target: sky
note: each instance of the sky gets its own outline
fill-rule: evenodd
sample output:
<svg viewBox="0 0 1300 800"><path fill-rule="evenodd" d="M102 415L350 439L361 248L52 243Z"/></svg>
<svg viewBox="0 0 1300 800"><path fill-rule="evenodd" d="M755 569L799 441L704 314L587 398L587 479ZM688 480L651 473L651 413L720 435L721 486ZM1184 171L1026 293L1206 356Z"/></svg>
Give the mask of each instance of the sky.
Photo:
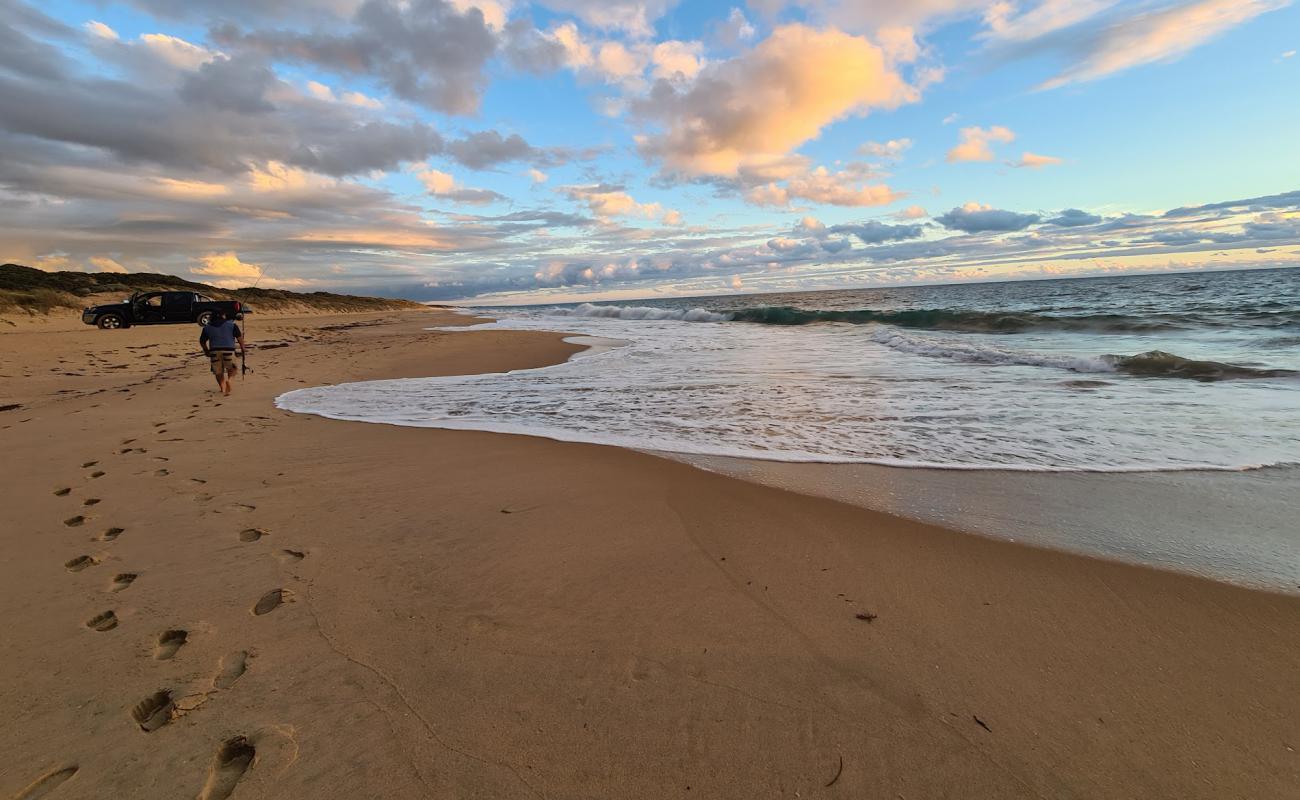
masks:
<svg viewBox="0 0 1300 800"><path fill-rule="evenodd" d="M127 3L0 0L0 260L51 270L166 272L217 285L339 291L451 302L518 303L825 289L1150 272L1300 266L1300 5L1287 0L745 0L733 3L649 0L134 0Z"/></svg>

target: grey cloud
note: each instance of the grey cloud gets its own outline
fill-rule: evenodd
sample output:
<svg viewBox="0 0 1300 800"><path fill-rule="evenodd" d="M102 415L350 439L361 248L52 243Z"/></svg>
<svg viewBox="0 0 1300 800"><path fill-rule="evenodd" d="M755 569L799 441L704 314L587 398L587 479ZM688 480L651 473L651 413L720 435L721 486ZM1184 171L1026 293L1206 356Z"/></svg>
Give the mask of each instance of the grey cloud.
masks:
<svg viewBox="0 0 1300 800"><path fill-rule="evenodd" d="M1166 212L1163 216L1169 218L1203 215L1209 212L1225 210L1257 210L1287 208L1300 208L1300 190L1277 194L1187 207L1176 208Z"/></svg>
<svg viewBox="0 0 1300 800"><path fill-rule="evenodd" d="M1038 214L1025 214L999 209L970 209L958 207L934 219L949 230L958 230L968 233L1019 231L1040 220Z"/></svg>
<svg viewBox="0 0 1300 800"><path fill-rule="evenodd" d="M462 14L444 0L412 0L408 4L387 0L367 0L357 9L348 32L332 33L318 30L308 34L287 30L255 30L244 32L230 23L213 28L211 36L225 47L241 48L261 53L273 59L310 63L338 73L372 75L397 96L436 110L457 114L471 113L478 108L481 93L486 84L485 67L496 51L497 41L478 8L471 8Z"/></svg>
<svg viewBox="0 0 1300 800"><path fill-rule="evenodd" d="M56 80L63 76L62 59L57 49L50 45L27 36L12 25L0 22L0 70L6 70L17 74L45 80Z"/></svg>
<svg viewBox="0 0 1300 800"><path fill-rule="evenodd" d="M271 70L264 64L248 59L235 59L217 58L201 65L197 71L185 76L179 89L179 97L192 104L210 106L217 109L245 114L269 112L276 108L266 99L266 92L278 82Z"/></svg>
<svg viewBox="0 0 1300 800"><path fill-rule="evenodd" d="M56 85L0 75L0 130L65 145L63 151L46 150L51 160L78 162L86 157L72 146L94 148L120 162L157 164L188 172L209 168L234 175L246 171L250 162L278 161L339 176L395 167L440 152L444 143L436 131L421 122L402 124L375 122L340 104L297 104L272 113L230 114L220 106L256 107L256 93L241 95L237 87L222 88L221 81L243 81L243 68L236 62L215 66L199 83L190 85L189 97L201 104L184 103L170 87L101 79L68 79Z"/></svg>
<svg viewBox="0 0 1300 800"><path fill-rule="evenodd" d="M923 235L924 227L919 224L909 224L892 225L873 220L861 223L836 225L827 229L832 233L850 234L857 237L865 244L878 244L890 241L898 241L917 238Z"/></svg>
<svg viewBox="0 0 1300 800"><path fill-rule="evenodd" d="M508 22L505 28L505 37L504 52L510 64L517 69L535 74L544 74L559 69L564 63L564 47L558 41L544 36L536 29L531 20L518 18Z"/></svg>
<svg viewBox="0 0 1300 800"><path fill-rule="evenodd" d="M1074 227L1092 225L1101 222L1103 218L1098 215L1091 214L1082 210L1073 208L1064 210L1056 217L1045 221L1046 224L1062 227Z"/></svg>
<svg viewBox="0 0 1300 800"><path fill-rule="evenodd" d="M475 169L485 169L502 162L537 159L540 152L516 133L506 137L495 131L481 131L462 139L449 142L446 149L449 155L463 165Z"/></svg>

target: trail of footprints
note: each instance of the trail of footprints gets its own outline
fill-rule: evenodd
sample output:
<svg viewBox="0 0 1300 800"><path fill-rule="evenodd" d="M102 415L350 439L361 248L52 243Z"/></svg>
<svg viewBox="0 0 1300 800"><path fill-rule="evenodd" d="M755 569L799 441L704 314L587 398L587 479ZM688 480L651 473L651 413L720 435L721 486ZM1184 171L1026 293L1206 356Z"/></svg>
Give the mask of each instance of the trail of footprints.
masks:
<svg viewBox="0 0 1300 800"><path fill-rule="evenodd" d="M256 760L256 747L244 735L228 738L219 746L209 766L198 800L226 800ZM184 713L171 689L160 689L136 703L130 710L129 717L143 733L153 733ZM191 710L206 700L209 694L229 689L246 673L250 656L249 651L236 651L222 657L208 691L201 693L187 710ZM77 765L57 769L37 779L16 796L16 800L34 800L48 795L80 772ZM154 644L153 659L168 662L175 658L189 641L189 632L182 629L168 629L159 634ZM289 589L278 588L268 591L249 608L252 616L263 616L292 601L294 596ZM117 629L120 621L114 609L106 609L85 620L85 627L100 634ZM78 573L101 564L103 557L82 554L65 561L64 568L71 573ZM134 572L120 572L110 580L107 591L113 593L121 592L131 587L140 576ZM281 548L274 555L284 563L296 563L306 558L306 551ZM246 528L237 535L241 542L253 544L269 534L262 528ZM127 531L114 525L105 529L92 541L111 543ZM93 460L81 464L89 481L104 477L108 472L96 468L100 462ZM62 521L67 528L78 528L90 521L86 515L75 515ZM149 452L143 448L125 447L117 451L119 455ZM52 492L56 497L69 497L73 487L59 487ZM91 497L82 501L82 507L89 508L102 503L101 498ZM253 512L254 506L238 503L231 506L235 511ZM167 468L158 468L152 475L163 478L171 474ZM196 488L207 483L205 479L191 478L188 483ZM156 423L157 433L164 433L163 423ZM155 461L166 462L167 457L153 456ZM135 439L125 439L121 445L130 445ZM197 495L203 499L211 499L206 495Z"/></svg>

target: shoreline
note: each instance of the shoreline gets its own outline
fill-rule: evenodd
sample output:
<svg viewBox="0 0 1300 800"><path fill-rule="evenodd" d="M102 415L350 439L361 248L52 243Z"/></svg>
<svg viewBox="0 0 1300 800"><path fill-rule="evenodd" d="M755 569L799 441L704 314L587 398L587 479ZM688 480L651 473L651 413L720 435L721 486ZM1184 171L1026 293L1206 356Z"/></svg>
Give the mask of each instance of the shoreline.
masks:
<svg viewBox="0 0 1300 800"><path fill-rule="evenodd" d="M753 483L842 502L904 519L938 525L961 533L1026 544L1059 552L1173 572L1258 590L1300 595L1300 532L1292 522L1300 517L1300 469L1294 463L1249 467L1204 467L1063 469L792 459L648 449L631 442L529 429L528 425L399 421L314 411L301 411L333 420L429 429L475 431L619 448L683 463ZM621 340L555 330L543 332L587 348L566 359L587 358L618 348ZM473 316L458 334L491 329L492 318ZM561 362L523 370L540 371L559 366Z"/></svg>
<svg viewBox="0 0 1300 800"><path fill-rule="evenodd" d="M242 735L257 750L236 797L470 796L842 796L1155 797L1284 796L1300 777L1300 678L1294 670L1300 615L1296 598L984 538L730 478L640 452L508 435L337 422L275 410L270 399L298 385L537 367L579 350L551 335L506 331L420 332L431 318L456 318L434 311L276 323L256 332L290 342L257 355L255 369L224 403L210 396L211 379L187 358L189 326L61 337L44 352L5 354L3 374L30 371L25 408L0 415L13 503L1 561L15 659L6 665L0 707L12 721L0 740L11 756L0 789L13 795L45 774L75 767L57 797L194 796L223 741ZM174 703L161 726L145 733L131 716L132 707L165 689ZM81 376L39 377L37 368L86 353L108 362ZM162 635L179 629L189 637L166 658ZM155 352L145 365L107 346ZM114 628L86 627L111 609Z"/></svg>

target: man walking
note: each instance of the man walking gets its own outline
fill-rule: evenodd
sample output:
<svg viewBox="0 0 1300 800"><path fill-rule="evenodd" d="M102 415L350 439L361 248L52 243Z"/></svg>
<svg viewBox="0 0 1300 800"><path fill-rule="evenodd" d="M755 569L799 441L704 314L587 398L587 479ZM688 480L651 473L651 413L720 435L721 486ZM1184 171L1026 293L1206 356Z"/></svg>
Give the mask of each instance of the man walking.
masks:
<svg viewBox="0 0 1300 800"><path fill-rule="evenodd" d="M246 348L242 331L233 320L227 319L224 310L213 310L210 321L203 326L199 341L204 352L210 359L212 372L223 395L228 397L231 392L231 377L236 373L235 356L236 342L242 357Z"/></svg>

